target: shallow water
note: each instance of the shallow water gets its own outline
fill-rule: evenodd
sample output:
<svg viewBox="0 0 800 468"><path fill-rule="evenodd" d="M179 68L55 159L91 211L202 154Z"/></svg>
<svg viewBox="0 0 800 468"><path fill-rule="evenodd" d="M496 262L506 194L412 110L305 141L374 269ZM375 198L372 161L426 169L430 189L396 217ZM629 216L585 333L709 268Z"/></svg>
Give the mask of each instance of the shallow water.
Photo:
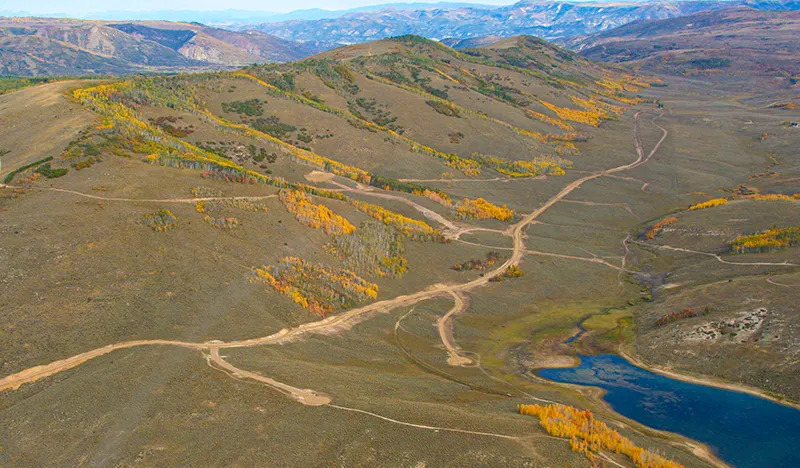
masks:
<svg viewBox="0 0 800 468"><path fill-rule="evenodd" d="M650 427L681 434L709 445L722 460L738 468L800 467L800 410L749 394L679 381L644 370L615 355L581 356L580 366L573 368L539 370L539 375L554 381L600 387L608 391L604 398L616 412Z"/></svg>

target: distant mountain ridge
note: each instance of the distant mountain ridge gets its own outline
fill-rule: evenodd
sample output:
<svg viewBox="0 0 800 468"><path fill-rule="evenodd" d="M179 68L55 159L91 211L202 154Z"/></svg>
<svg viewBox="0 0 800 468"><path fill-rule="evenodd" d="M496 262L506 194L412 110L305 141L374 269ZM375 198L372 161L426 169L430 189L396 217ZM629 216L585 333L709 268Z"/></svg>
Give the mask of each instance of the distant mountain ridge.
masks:
<svg viewBox="0 0 800 468"><path fill-rule="evenodd" d="M730 80L747 80L755 75L773 78L761 81L781 87L797 86L800 79L800 11L758 11L745 6L656 21L639 21L605 32L567 42L569 46L588 59L625 64L633 68L669 75L726 77Z"/></svg>
<svg viewBox="0 0 800 468"><path fill-rule="evenodd" d="M268 11L234 9L216 10L157 10L147 11L109 10L80 15L70 15L63 13L51 12L45 15L41 14L34 14L28 11L0 10L0 16L19 17L61 17L75 19L115 21L153 21L198 22L213 26L230 24L257 23L262 22L266 23L297 20L314 20L340 17L351 13L373 11L388 8L392 8L400 10L429 9L450 9L466 7L478 7L493 8L497 6L472 3L443 1L434 3L412 2L408 3L402 2L370 5L341 10L331 10L319 8L298 9L283 13Z"/></svg>
<svg viewBox="0 0 800 468"><path fill-rule="evenodd" d="M299 44L256 31L232 32L195 23L146 22L108 22L37 18L0 18L0 74L28 76L65 74L70 75L178 71L197 69L216 69L256 63L293 61L317 53L320 49L310 44Z"/></svg>
<svg viewBox="0 0 800 468"><path fill-rule="evenodd" d="M705 11L745 5L758 9L800 9L800 0L784 0L669 1L616 3L582 2L547 2L526 0L504 7L472 6L453 8L400 9L388 7L373 11L353 12L340 17L306 21L291 21L232 26L233 29L256 29L288 40L319 43L328 47L365 42L398 35L414 34L437 40L450 39L469 39L495 35L505 37L520 35L531 35L553 40L587 35L611 29L637 20L648 19L665 19Z"/></svg>
<svg viewBox="0 0 800 468"><path fill-rule="evenodd" d="M742 7L764 10L800 10L800 0L674 0L619 3L526 1L499 7L459 3L411 4L387 4L342 11L300 10L282 16L306 18L322 15L341 15L333 18L285 21L276 23L242 24L232 18L250 13L242 10L228 10L216 18L226 29L195 22L83 20L63 18L0 18L0 74L29 76L173 72L231 68L256 63L295 61L336 47L406 35L417 35L441 42L456 49L482 47L511 36L535 36L566 45L586 47L581 40L628 24L682 17L696 13ZM185 12L189 17L206 14L210 12ZM260 13L272 19L282 17L267 13Z"/></svg>

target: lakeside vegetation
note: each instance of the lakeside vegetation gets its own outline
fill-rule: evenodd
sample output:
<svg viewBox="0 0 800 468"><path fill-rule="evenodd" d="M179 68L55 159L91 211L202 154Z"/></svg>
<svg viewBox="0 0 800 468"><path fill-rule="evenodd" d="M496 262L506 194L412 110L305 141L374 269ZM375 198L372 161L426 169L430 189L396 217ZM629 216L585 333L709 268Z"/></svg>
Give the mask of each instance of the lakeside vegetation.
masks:
<svg viewBox="0 0 800 468"><path fill-rule="evenodd" d="M516 407L520 414L536 416L540 419L540 424L548 433L557 437L568 438L572 450L582 454L588 458L595 467L603 465L602 451L606 450L627 456L637 468L684 468L680 464L637 446L630 440L624 437L603 422L596 419L589 410L580 410L574 407L560 404L542 405L536 404L531 405L521 404Z"/></svg>

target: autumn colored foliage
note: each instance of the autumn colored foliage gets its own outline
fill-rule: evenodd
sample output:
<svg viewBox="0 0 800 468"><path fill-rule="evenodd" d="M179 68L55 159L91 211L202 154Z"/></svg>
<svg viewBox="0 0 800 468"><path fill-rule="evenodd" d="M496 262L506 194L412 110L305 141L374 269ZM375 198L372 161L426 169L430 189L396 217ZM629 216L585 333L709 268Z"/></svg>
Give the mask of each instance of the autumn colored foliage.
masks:
<svg viewBox="0 0 800 468"><path fill-rule="evenodd" d="M396 229L402 234L417 240L437 240L441 237L440 233L425 222L413 219L381 207L381 206L355 200L350 200L350 204L360 211L365 213L371 217L380 221L387 225Z"/></svg>
<svg viewBox="0 0 800 468"><path fill-rule="evenodd" d="M735 254L752 253L761 253L770 252L792 246L800 245L800 225L795 227L779 228L773 228L751 235L738 237L731 242L731 253Z"/></svg>
<svg viewBox="0 0 800 468"><path fill-rule="evenodd" d="M422 193L422 196L440 204L441 205L447 207L452 207L452 202L448 195L442 192L432 190L425 188Z"/></svg>
<svg viewBox="0 0 800 468"><path fill-rule="evenodd" d="M480 198L473 200L465 198L456 205L456 210L459 216L463 218L489 219L493 218L502 221L509 221L513 219L514 215L514 211L510 209L505 205L499 207L484 199Z"/></svg>
<svg viewBox="0 0 800 468"><path fill-rule="evenodd" d="M363 279L351 272L322 265L315 265L295 257L285 257L279 261L278 265L255 268L251 281L261 281L287 296L311 312L323 317L334 311L348 309L363 301L377 298L378 286Z"/></svg>
<svg viewBox="0 0 800 468"><path fill-rule="evenodd" d="M169 210L164 209L144 216L142 222L147 226L158 232L165 232L177 227L177 217Z"/></svg>
<svg viewBox="0 0 800 468"><path fill-rule="evenodd" d="M145 121L136 110L137 106L148 105L167 107L200 113L192 94L192 87L181 81L180 77L153 77L125 81L74 90L73 95L76 100L99 115L99 120L91 129L92 135L85 135L84 140L96 136L101 140L100 150L124 156L139 154L146 155L145 161L152 164L209 171L223 168L242 173L246 172L230 160L175 137L157 125ZM64 153L66 158L80 147L75 147ZM87 152L88 144L82 146L82 154Z"/></svg>
<svg viewBox="0 0 800 468"><path fill-rule="evenodd" d="M347 235L337 235L331 243L324 245L327 251L341 260L349 268L357 272L366 274L376 277L389 277L396 278L402 276L408 269L408 261L403 255L403 236L397 230L376 221L371 221L362 224L354 233Z"/></svg>
<svg viewBox="0 0 800 468"><path fill-rule="evenodd" d="M301 224L317 229L322 229L328 234L351 234L356 228L346 219L336 214L331 210L325 206L313 203L310 197L303 192L298 190L293 190L285 189L280 191L279 198L289 212L293 213L295 217Z"/></svg>
<svg viewBox="0 0 800 468"><path fill-rule="evenodd" d="M502 259L502 255L499 252L491 251L486 254L485 259L472 260L452 266L451 269L458 271L485 270L495 264Z"/></svg>
<svg viewBox="0 0 800 468"><path fill-rule="evenodd" d="M654 239L663 228L670 225L678 222L678 219L674 217L670 217L663 220L657 223L650 228L645 234L645 238L649 240Z"/></svg>
<svg viewBox="0 0 800 468"><path fill-rule="evenodd" d="M567 108L563 108L547 102L543 100L538 100L541 104L556 114L559 119L583 124L595 127L599 126L603 116L608 115L603 112L599 112L594 110L578 110Z"/></svg>
<svg viewBox="0 0 800 468"><path fill-rule="evenodd" d="M529 118L536 119L549 124L560 128L567 131L573 131L574 127L567 123L561 120L556 119L540 113L532 111L528 109L523 109L525 113Z"/></svg>
<svg viewBox="0 0 800 468"><path fill-rule="evenodd" d="M446 207L452 207L452 201L449 195L438 189L433 189L410 182L398 181L400 180L372 174L369 184L374 187L389 191L397 191L425 197L438 203Z"/></svg>
<svg viewBox="0 0 800 468"><path fill-rule="evenodd" d="M755 200L760 201L791 201L795 200L800 199L800 193L797 193L792 196L781 194L756 194L747 196L746 198Z"/></svg>
<svg viewBox="0 0 800 468"><path fill-rule="evenodd" d="M480 164L481 167L489 168L513 178L530 177L534 177L540 175L548 175L559 176L565 174L565 168L572 168L572 162L563 158L548 156L538 157L532 160L519 160L513 161L492 155L488 155L479 153L473 153L470 159Z"/></svg>
<svg viewBox="0 0 800 468"><path fill-rule="evenodd" d="M451 117L459 117L460 113L457 106L445 101L439 100L429 100L425 102L437 112L443 115Z"/></svg>
<svg viewBox="0 0 800 468"><path fill-rule="evenodd" d="M550 435L570 439L570 445L573 451L583 454L596 466L600 466L599 453L604 450L622 454L630 458L637 468L683 468L681 465L637 446L631 441L595 418L591 412L560 404L542 405L529 405L521 404L516 407L520 414L537 416L540 420L540 424Z"/></svg>
<svg viewBox="0 0 800 468"><path fill-rule="evenodd" d="M624 107L616 106L604 101L593 98L583 99L575 96L571 96L570 99L576 104L591 112L595 112L601 119L611 120L615 118L610 114L620 115L624 112Z"/></svg>
<svg viewBox="0 0 800 468"><path fill-rule="evenodd" d="M489 282L500 282L506 279L518 278L524 276L524 271L515 265L511 265L501 274L490 278Z"/></svg>
<svg viewBox="0 0 800 468"><path fill-rule="evenodd" d="M712 199L705 202L700 203L693 205L689 207L689 211L693 211L723 205L728 203L728 200L724 198L715 198L717 199Z"/></svg>
<svg viewBox="0 0 800 468"><path fill-rule="evenodd" d="M351 112L331 107L290 91L280 89L249 73L237 73L236 76L252 80L269 89L272 93L340 117L345 119L355 127L388 134L391 138L408 144L412 151L424 153L444 161L445 165L452 167L462 172L466 175L476 175L480 174L480 168L475 163L451 153L444 153L410 139L391 129L367 120ZM327 164L337 164L329 171L368 183L369 174L360 170L306 151L301 150L292 154L299 159L318 166L324 159ZM447 101L443 101L432 96L435 102L440 102L451 107L454 113L463 110ZM352 77L351 73L345 67L341 66L336 73L345 72ZM369 75L374 79L381 80L386 79L373 75ZM224 122L229 127L238 125ZM416 88L409 88L417 92Z"/></svg>

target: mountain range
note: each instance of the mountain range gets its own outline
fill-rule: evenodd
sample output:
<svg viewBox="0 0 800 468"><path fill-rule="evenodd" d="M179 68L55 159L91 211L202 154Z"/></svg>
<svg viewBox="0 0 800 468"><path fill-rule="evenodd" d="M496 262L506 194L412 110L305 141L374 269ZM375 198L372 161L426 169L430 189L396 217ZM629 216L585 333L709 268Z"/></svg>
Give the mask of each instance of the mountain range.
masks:
<svg viewBox="0 0 800 468"><path fill-rule="evenodd" d="M505 7L494 7L478 5L449 8L402 9L390 6L377 10L352 12L336 18L231 25L231 29L255 29L292 41L317 43L330 47L369 41L406 34L414 34L437 40L450 38L465 39L494 35L505 37L520 35L532 35L550 40L587 35L607 30L638 20L667 19L697 12L745 5L758 9L800 9L800 0L784 0L679 1L611 3L593 2L547 2L526 0Z"/></svg>
<svg viewBox="0 0 800 468"><path fill-rule="evenodd" d="M210 27L196 23L142 22L106 22L64 19L30 18L0 18L0 74L21 75L93 74L177 71L239 66L252 63L292 61L319 52L319 48L309 43L301 44L281 39L259 31L246 31L236 32Z"/></svg>
<svg viewBox="0 0 800 468"><path fill-rule="evenodd" d="M678 1L619 3L571 2L522 2L503 7L457 3L413 4L387 4L341 11L301 10L282 15L234 10L219 12L190 12L168 11L143 13L121 12L107 15L123 18L130 15L125 21L19 17L0 18L0 74L30 76L171 72L221 69L259 63L295 61L340 46L411 34L436 40L456 49L481 47L511 36L530 35L552 40L564 46L587 51L594 58L615 61L628 61L635 58L625 54L631 38L626 36L622 50L603 45L603 52L588 50L603 43L617 41L616 28L631 24L619 34L644 34L654 21L685 17L697 13L744 7L761 10L800 10L800 0L733 0L728 1ZM211 26L196 22L133 21L148 17L197 18L219 25ZM263 19L296 18L288 21L247 24L240 20L260 13Z"/></svg>
<svg viewBox="0 0 800 468"><path fill-rule="evenodd" d="M277 12L239 9L211 10L110 10L78 15L72 15L61 12L50 12L46 14L34 14L29 11L9 10L0 10L0 16L17 17L30 17L35 16L46 17L65 17L73 19L83 19L117 21L153 21L198 22L216 26L230 24L254 23L261 22L268 23L295 20L315 20L329 18L337 18L352 13L379 10L389 8L400 10L447 9L469 7L480 7L491 8L495 6L460 2L445 2L427 3L417 2L415 3L388 3L364 6L341 10L332 10L317 8L299 9L281 13Z"/></svg>
<svg viewBox="0 0 800 468"><path fill-rule="evenodd" d="M800 11L759 11L749 8L741 7L712 12L703 12L687 16L656 21L639 21L585 38L577 38L567 42L568 46L590 59L624 64L633 68L661 74L689 76L723 76L749 80L758 75L773 78L763 82L786 86L796 85L800 76L800 45L797 40L800 29Z"/></svg>

